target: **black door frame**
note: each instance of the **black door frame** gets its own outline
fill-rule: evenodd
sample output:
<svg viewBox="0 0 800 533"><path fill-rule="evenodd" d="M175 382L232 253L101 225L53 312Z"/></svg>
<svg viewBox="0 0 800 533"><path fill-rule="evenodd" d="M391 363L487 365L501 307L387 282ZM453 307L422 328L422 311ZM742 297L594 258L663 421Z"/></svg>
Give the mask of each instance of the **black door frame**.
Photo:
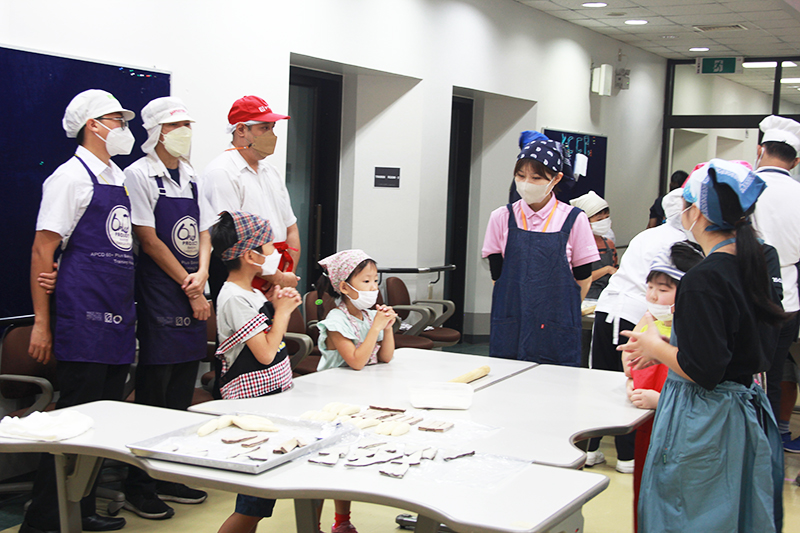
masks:
<svg viewBox="0 0 800 533"><path fill-rule="evenodd" d="M448 182L445 264L456 264L456 269L445 274L444 291L444 298L453 301L456 306L456 313L444 324L463 333L466 278L467 248L469 213L470 179L472 159L473 101L467 98L454 96L452 102Z"/></svg>
<svg viewBox="0 0 800 533"><path fill-rule="evenodd" d="M314 89L312 137L311 171L309 237L302 254L307 265L308 279L301 283L306 290L311 290L311 285L315 283L322 271L318 264L319 260L337 251L338 200L340 168L342 113L342 76L295 66L290 66L290 85L302 86Z"/></svg>
<svg viewBox="0 0 800 533"><path fill-rule="evenodd" d="M664 112L659 187L660 195L667 191L669 163L671 155L669 141L671 130L683 128L716 129L759 129L759 123L769 114L747 115L673 115L674 107L675 67L679 65L694 64L696 60L685 60L669 59L667 63L667 74L665 91ZM782 61L791 61L800 62L800 56L783 57L744 58L744 62L761 62L772 61L776 62L773 90L772 109L771 114L779 114L780 109L782 66ZM800 122L800 115L792 114L781 114L781 116ZM762 133L758 132L760 141Z"/></svg>

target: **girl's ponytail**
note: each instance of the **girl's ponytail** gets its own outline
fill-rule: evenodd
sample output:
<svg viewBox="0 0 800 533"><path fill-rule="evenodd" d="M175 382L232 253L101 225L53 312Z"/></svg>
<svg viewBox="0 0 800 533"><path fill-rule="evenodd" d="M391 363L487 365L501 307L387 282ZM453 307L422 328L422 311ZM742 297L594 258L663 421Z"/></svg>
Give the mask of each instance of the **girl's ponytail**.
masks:
<svg viewBox="0 0 800 533"><path fill-rule="evenodd" d="M774 326L779 325L789 317L781 307L770 298L770 279L762 246L757 237L750 220L750 216L755 208L755 204L744 213L736 194L727 184L717 182L715 169L711 168L708 173L712 179L714 188L719 198L721 213L724 221L733 226L736 233L736 258L745 293L754 304L757 318L762 321Z"/></svg>

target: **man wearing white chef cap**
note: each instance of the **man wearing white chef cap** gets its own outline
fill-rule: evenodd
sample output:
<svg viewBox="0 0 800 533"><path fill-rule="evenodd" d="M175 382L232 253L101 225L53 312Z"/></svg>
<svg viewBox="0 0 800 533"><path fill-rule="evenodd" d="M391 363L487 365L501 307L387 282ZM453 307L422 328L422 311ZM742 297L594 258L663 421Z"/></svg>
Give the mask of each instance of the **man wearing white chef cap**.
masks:
<svg viewBox="0 0 800 533"><path fill-rule="evenodd" d="M140 244L136 269L137 334L139 344L135 401L140 404L184 410L191 405L200 360L206 356L206 322L210 313L210 307L203 293L206 281L211 247L208 230L215 217L197 182L195 173L188 159L191 147L193 121L180 97L167 96L154 99L142 109L141 116L148 138L141 148L145 155L124 170L130 195L132 228ZM131 466L125 487L126 500L123 507L146 519L164 519L174 515L174 510L164 502L200 503L206 499L207 493L177 483L152 480L143 470Z"/></svg>
<svg viewBox="0 0 800 533"><path fill-rule="evenodd" d="M768 184L757 204L753 219L754 225L764 240L777 249L780 260L783 291L782 304L786 313L796 313L782 328L773 359L773 364L767 375L768 395L773 410L780 427L785 450L800 454L800 438L792 440L789 428L789 421L797 394L797 385L793 382L784 382L784 366L790 370L789 375L797 375L797 366L789 354L789 347L798 337L800 301L798 294L798 263L800 259L800 211L797 207L800 203L800 184L791 177L790 171L798 165L800 148L800 124L793 120L774 115L766 117L759 125L764 135L757 149L756 173Z"/></svg>
<svg viewBox="0 0 800 533"><path fill-rule="evenodd" d="M57 285L51 298L45 288L36 283L30 285L35 318L28 354L42 364L54 358L58 361L56 371L61 393L55 407L61 409L100 400L123 400L124 385L135 356L134 260L132 251L133 239L130 222L130 202L124 184L125 176L111 158L130 153L135 140L127 124L136 114L124 108L112 94L100 89L90 89L75 95L65 110L62 125L67 137L76 139L78 145L73 156L55 170L42 185L42 196L31 257L32 281L42 274L52 274L54 253L61 248ZM32 491L32 500L19 531L25 533L56 531L59 525L57 481L53 455L43 453ZM116 531L125 525L125 518L97 515L93 488L81 502L81 526L84 531Z"/></svg>

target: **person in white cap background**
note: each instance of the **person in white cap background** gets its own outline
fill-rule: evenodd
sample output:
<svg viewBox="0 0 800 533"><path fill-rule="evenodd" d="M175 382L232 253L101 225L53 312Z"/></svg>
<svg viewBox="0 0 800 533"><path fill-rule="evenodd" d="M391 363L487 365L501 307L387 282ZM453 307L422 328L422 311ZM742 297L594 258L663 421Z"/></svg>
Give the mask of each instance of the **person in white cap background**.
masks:
<svg viewBox="0 0 800 533"><path fill-rule="evenodd" d="M800 438L792 440L789 428L789 420L797 398L796 376L798 367L789 353L789 346L798 339L800 300L798 296L798 266L800 256L800 184L792 178L789 171L798 166L800 147L800 124L793 120L773 115L764 119L759 125L764 137L757 149L756 173L767 185L757 204L753 219L754 226L765 241L777 249L780 261L783 292L782 303L785 312L794 314L782 328L773 359L773 363L767 374L768 397L775 416L778 421L785 450L800 454ZM794 381L783 381L785 369L789 371L785 375Z"/></svg>
<svg viewBox="0 0 800 533"><path fill-rule="evenodd" d="M66 108L62 123L68 137L77 139L79 146L73 156L44 181L31 259L31 289L35 318L29 351L31 357L44 364L56 358L60 395L56 408L62 408L99 400L122 400L123 389L135 351L134 268L129 198L124 186L125 174L110 160L114 155L129 155L135 140L127 125L136 114L123 108L118 100L106 91L91 89L76 95ZM32 493L32 501L20 530L24 533L59 530L58 503L53 455L43 454ZM81 503L84 531L103 531L121 529L125 524L125 519L97 516L93 490ZM38 284L39 273L52 273L54 252L61 247L58 283L54 290L52 305L46 289Z"/></svg>
<svg viewBox="0 0 800 533"><path fill-rule="evenodd" d="M137 332L139 351L135 388L135 401L140 404L186 410L191 404L200 360L206 356L207 344L206 322L211 308L203 293L207 279L211 244L208 230L215 218L208 202L200 192L195 173L189 161L193 121L182 101L176 97L161 97L151 101L142 110L141 115L148 138L141 148L146 155L125 169L126 185L130 193L133 230L140 245L136 270ZM173 516L174 510L162 500L184 503L200 503L206 499L206 493L181 484L154 480L138 468L130 467L125 487L126 501L123 507L147 519L164 519Z"/></svg>
<svg viewBox="0 0 800 533"><path fill-rule="evenodd" d="M291 117L272 112L266 101L256 96L245 96L235 101L229 112L227 132L233 135L230 146L206 167L201 180L215 213L240 211L255 214L269 221L274 234L273 246L283 255L278 271L273 276L257 277L253 284L263 288L276 284L282 287L296 287L298 279L293 273L300 258L300 240L296 217L293 212L287 188L278 170L266 160L274 151L278 139L273 130L277 122ZM211 278L210 283L214 301L227 275L226 269L212 256Z"/></svg>
<svg viewBox="0 0 800 533"><path fill-rule="evenodd" d="M570 204L584 211L588 217L600 258L600 260L592 263L592 282L586 297L592 299L597 299L602 291L607 285L611 275L615 273L619 265L616 248L614 242L605 236L611 230L610 205L594 191L589 192L575 199L570 200Z"/></svg>

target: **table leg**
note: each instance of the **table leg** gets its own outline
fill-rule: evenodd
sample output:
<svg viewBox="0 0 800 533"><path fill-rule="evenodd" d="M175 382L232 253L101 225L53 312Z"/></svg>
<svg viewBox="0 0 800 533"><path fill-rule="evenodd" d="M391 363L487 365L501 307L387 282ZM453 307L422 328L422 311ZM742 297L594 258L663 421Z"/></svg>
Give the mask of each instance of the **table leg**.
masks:
<svg viewBox="0 0 800 533"><path fill-rule="evenodd" d="M63 455L54 455L58 498L60 529L63 533L80 533L82 529L82 520L80 504L81 499L89 493L91 487L99 472L102 462L102 458L69 454Z"/></svg>
<svg viewBox="0 0 800 533"><path fill-rule="evenodd" d="M316 499L294 499L297 533L319 533L319 528L318 509L322 504L322 500Z"/></svg>
<svg viewBox="0 0 800 533"><path fill-rule="evenodd" d="M439 521L426 517L422 515L418 515L416 520L415 533L437 533L439 526Z"/></svg>

